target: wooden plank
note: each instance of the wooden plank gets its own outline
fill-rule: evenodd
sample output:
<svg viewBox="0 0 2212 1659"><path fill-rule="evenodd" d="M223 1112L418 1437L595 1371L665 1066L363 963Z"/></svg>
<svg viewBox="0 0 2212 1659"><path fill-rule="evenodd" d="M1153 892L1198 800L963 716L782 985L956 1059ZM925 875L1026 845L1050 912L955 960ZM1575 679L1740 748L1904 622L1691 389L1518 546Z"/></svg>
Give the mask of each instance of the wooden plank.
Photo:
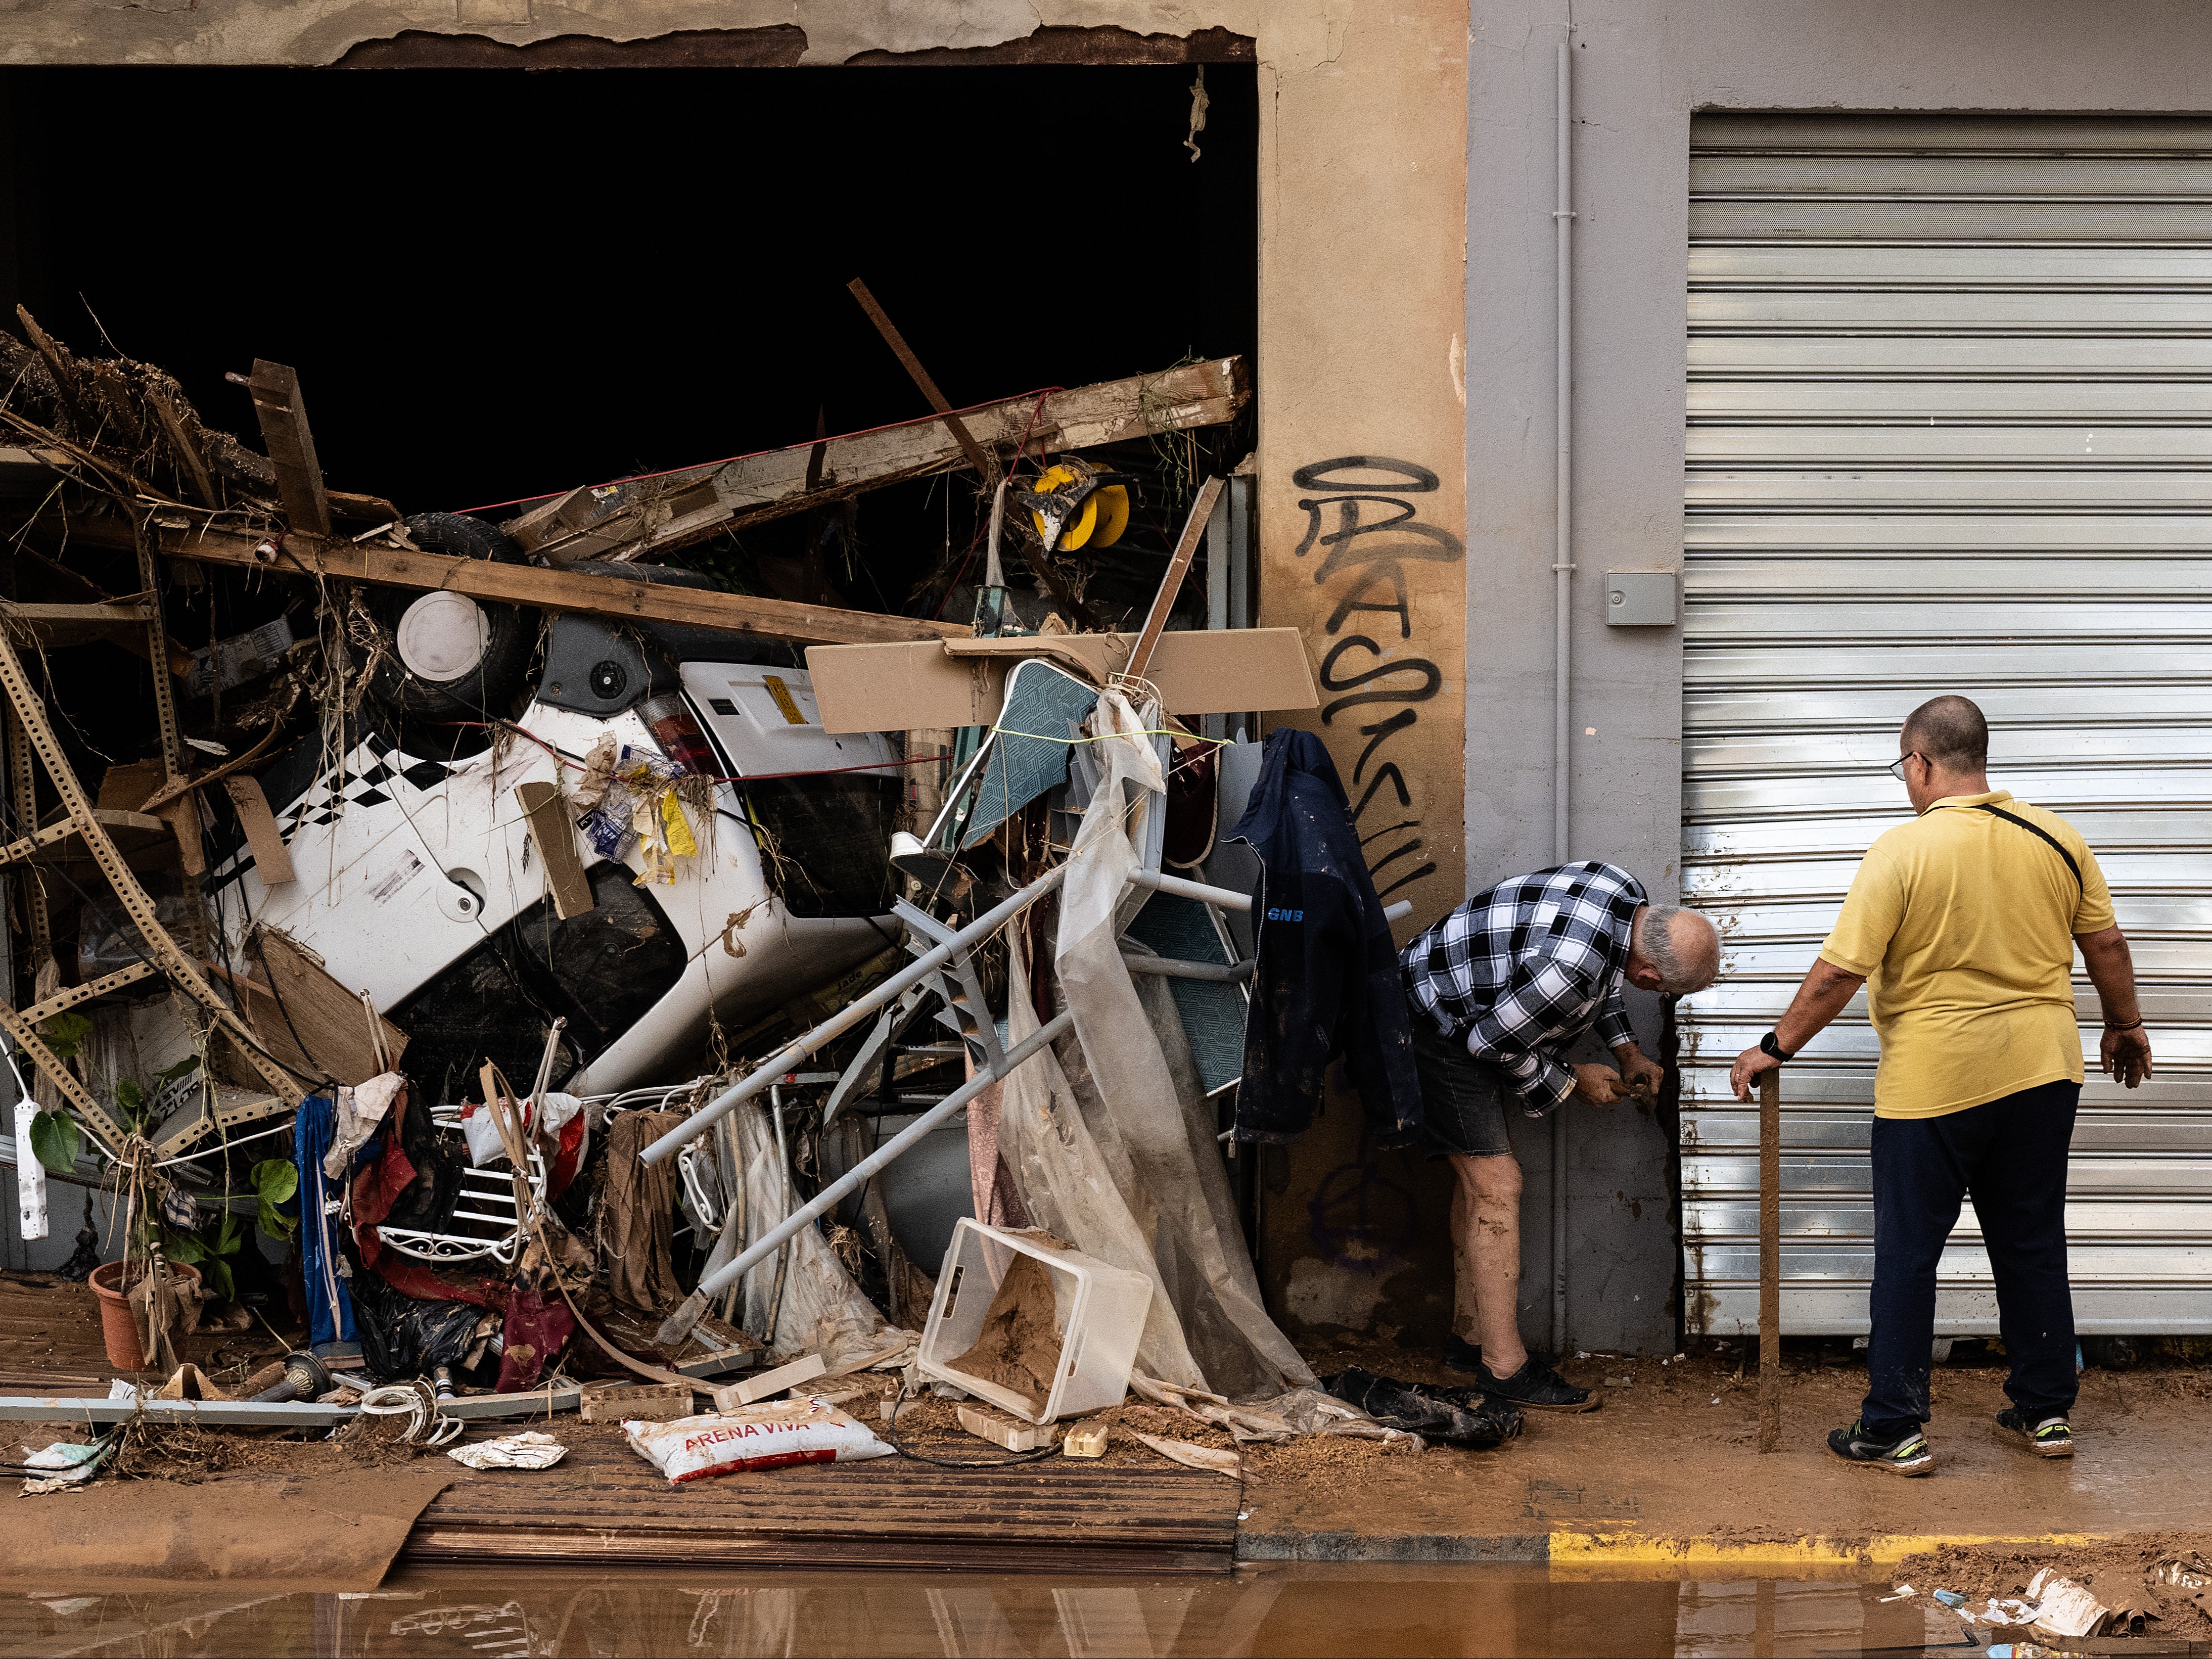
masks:
<svg viewBox="0 0 2212 1659"><path fill-rule="evenodd" d="M514 793L527 817L544 866L547 890L553 900L557 917L562 920L592 910L595 903L563 796L557 784L541 781L517 785Z"/></svg>
<svg viewBox="0 0 2212 1659"><path fill-rule="evenodd" d="M104 639L122 644L135 635L139 641L138 655L146 655L145 627L152 614L150 605L126 601L94 602L81 604L25 604L0 601L0 619L43 646L58 648Z"/></svg>
<svg viewBox="0 0 2212 1659"><path fill-rule="evenodd" d="M281 552L260 553L267 542L204 528L156 531L157 549L168 556L319 579L343 580L416 590L447 589L484 600L624 620L676 623L720 631L784 639L803 643L874 643L971 635L969 626L550 569L335 542L317 546L299 537L289 537ZM76 514L68 520L69 533L94 544L128 546L129 528L113 517Z"/></svg>
<svg viewBox="0 0 2212 1659"><path fill-rule="evenodd" d="M207 864L197 794L185 793L169 799L156 808L155 815L163 819L174 835L179 851L181 868L185 876L194 878L205 874Z"/></svg>
<svg viewBox="0 0 2212 1659"><path fill-rule="evenodd" d="M331 533L331 511L295 370L288 365L257 359L247 384L259 422L267 452L276 471L279 494L290 529L325 538Z"/></svg>
<svg viewBox="0 0 2212 1659"><path fill-rule="evenodd" d="M245 1009L256 1039L279 1060L313 1075L326 1074L342 1085L359 1085L381 1071L370 1043L368 1015L357 993L349 989L280 932L266 928L257 933L240 957L245 972L225 972L224 978L245 994ZM397 1065L409 1039L391 1020L380 1017L384 1040L393 1064ZM257 967L269 976L265 981L252 973Z"/></svg>
<svg viewBox="0 0 2212 1659"><path fill-rule="evenodd" d="M112 603L119 601L77 572L33 550L20 548L14 554L22 586L51 598L58 592L70 593L76 603ZM168 639L164 645L172 677L188 679L194 669L193 653L176 641ZM148 658L149 648L143 626L118 633L113 642L143 658ZM0 451L0 479L5 477L5 451ZM50 473L40 494L43 495L53 483ZM121 545L131 546L127 539Z"/></svg>
<svg viewBox="0 0 2212 1659"><path fill-rule="evenodd" d="M566 492L501 527L525 549L560 561L580 557L650 557L707 537L899 482L970 464L962 447L934 417L874 431L812 442L642 480ZM1230 422L1250 398L1243 360L1233 356L1182 366L1158 374L1012 399L966 411L962 419L975 442L994 455L1010 454L1027 434L1029 454L1084 448ZM704 486L711 507L697 493Z"/></svg>
<svg viewBox="0 0 2212 1659"><path fill-rule="evenodd" d="M1169 617L1182 587L1200 539L1226 485L1218 477L1207 478L1192 507L1135 646L1131 650L1126 673L1140 678L1146 674Z"/></svg>
<svg viewBox="0 0 2212 1659"><path fill-rule="evenodd" d="M897 1459L739 1474L673 1487L614 1437L572 1431L563 1482L525 1485L464 1474L422 1513L405 1552L411 1559L652 1561L672 1564L834 1568L908 1567L1182 1573L1230 1571L1242 1490L1214 1475L1054 1462L957 1471Z"/></svg>
<svg viewBox="0 0 2212 1659"><path fill-rule="evenodd" d="M222 781L238 816L258 873L264 886L289 884L296 879L288 848L276 825L264 788L257 777L235 774Z"/></svg>

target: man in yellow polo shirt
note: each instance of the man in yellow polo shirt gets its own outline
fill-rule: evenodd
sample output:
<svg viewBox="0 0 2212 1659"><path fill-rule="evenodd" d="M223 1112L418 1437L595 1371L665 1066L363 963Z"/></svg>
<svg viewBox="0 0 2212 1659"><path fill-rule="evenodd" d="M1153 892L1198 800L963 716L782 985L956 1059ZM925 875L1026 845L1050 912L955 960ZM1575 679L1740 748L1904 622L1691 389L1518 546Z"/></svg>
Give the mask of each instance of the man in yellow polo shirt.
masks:
<svg viewBox="0 0 2212 1659"><path fill-rule="evenodd" d="M2069 1415L2077 1391L2064 1212L2069 1144L2085 1071L2071 977L2076 944L2102 1005L2101 1067L2130 1089L2152 1073L2128 948L2095 859L2076 830L2056 815L1990 788L1985 772L1989 729L1978 707L1962 696L1941 696L1922 705L1905 720L1894 765L1918 817L1879 836L1861 864L1835 927L1781 1021L1731 1069L1735 1097L1747 1100L1757 1076L1790 1060L1866 985L1881 1049L1871 1141L1875 1243L1867 1393L1859 1421L1829 1436L1830 1449L1849 1461L1904 1475L1927 1474L1934 1461L1925 1433L1938 1262L1969 1191L1991 1264L2010 1371L1998 1428L2042 1457L2072 1455Z"/></svg>

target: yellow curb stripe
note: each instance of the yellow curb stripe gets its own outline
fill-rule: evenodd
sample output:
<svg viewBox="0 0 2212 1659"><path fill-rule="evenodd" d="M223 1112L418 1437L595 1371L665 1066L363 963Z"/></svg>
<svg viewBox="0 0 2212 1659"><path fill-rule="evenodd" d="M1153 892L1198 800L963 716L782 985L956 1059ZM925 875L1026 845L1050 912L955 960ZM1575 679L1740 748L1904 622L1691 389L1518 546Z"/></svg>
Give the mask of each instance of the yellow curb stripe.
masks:
<svg viewBox="0 0 2212 1659"><path fill-rule="evenodd" d="M1553 1565L1626 1566L1771 1565L1790 1566L1892 1565L1909 1556L1948 1546L1976 1547L2032 1545L2078 1547L2099 1540L2099 1534L1879 1534L1860 1539L1839 1539L1808 1534L1791 1540L1727 1542L1706 1537L1656 1536L1635 1531L1601 1533L1553 1531L1549 1537L1549 1560Z"/></svg>

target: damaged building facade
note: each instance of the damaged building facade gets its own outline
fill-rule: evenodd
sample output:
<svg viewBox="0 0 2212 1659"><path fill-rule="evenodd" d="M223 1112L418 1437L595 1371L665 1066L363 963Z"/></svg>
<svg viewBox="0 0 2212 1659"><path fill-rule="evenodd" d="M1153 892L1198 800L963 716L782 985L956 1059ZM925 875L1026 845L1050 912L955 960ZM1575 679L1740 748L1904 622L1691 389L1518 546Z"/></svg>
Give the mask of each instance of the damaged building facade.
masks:
<svg viewBox="0 0 2212 1659"><path fill-rule="evenodd" d="M1113 179L1054 168L1053 79L1078 71L1150 76L1165 148L1249 157L1249 188L1200 210L1242 220L1206 251L1204 284L1249 295L1249 339L1174 338L1168 353L1249 354L1250 459L1237 485L1251 562L1223 622L1301 631L1316 699L1270 720L1316 731L1342 773L1378 896L1411 904L1401 941L1480 885L1567 857L1606 859L1714 915L1729 952L1723 984L1673 1010L1632 994L1644 1048L1680 1056L1680 1084L1652 1104L1571 1109L1516 1136L1525 1170L1523 1327L1534 1344L1651 1353L1753 1326L1756 1282L1756 1118L1727 1101L1722 1066L1771 1021L1824 932L1858 851L1905 807L1879 775L1904 710L1944 689L1977 695L1999 731L1994 763L2023 796L2075 815L2110 867L2165 1036L2157 1082L2127 1102L2092 1083L2076 1157L2076 1261L2082 1329L2112 1335L2200 1331L2211 1231L2191 1031L2207 966L2197 923L2202 710L2188 690L2203 468L2194 375L2207 125L2191 82L2212 30L2183 6L2139 8L2124 37L2055 3L1931 9L1846 3L1808 16L1714 0L1687 7L1294 3L1014 7L378 5L258 8L207 0L186 14L50 6L10 24L9 87L48 70L343 70L399 108L486 94L483 76L528 70L537 111L586 118L616 76L781 76L833 114L874 99L871 75L1005 77L994 147L912 160L951 212L988 214L995 282L1018 295L1022 264L1110 259L1169 316L1193 253L1134 234ZM1285 1330L1442 1327L1451 1312L1443 1167L1377 1147L1348 1097L1294 1145L1248 1152L1260 1279ZM1873 1038L1849 1020L1790 1076L1784 1221L1785 1324L1803 1334L1860 1329L1871 1234L1863 1158ZM724 196L761 156L690 155L611 232L592 210L517 223L499 200L501 170L561 167L524 143L480 158L485 198L471 254L520 288L645 239L681 239L705 259L774 229ZM453 358L381 368L441 407L447 447L528 417ZM427 229L340 215L327 234L393 262L389 281L435 287ZM12 277L35 292L40 227L58 222L16 119ZM429 1053L447 990L431 972L395 977L378 1006ZM659 944L667 983L722 951L744 894ZM1942 1330L1993 1330L1986 1277L1946 1289ZM685 684L733 705L717 744L776 743L775 710ZM854 191L856 214L926 181L823 170L817 187ZM858 969L879 945L852 906L815 918ZM1015 310L999 325L1112 338L1114 319ZM590 674L613 648L579 637L568 720L592 720ZM605 353L622 325L589 311L563 350ZM799 556L787 602L822 602ZM935 370L945 359L878 281ZM332 483L353 475L318 417ZM500 1064L526 1087L537 1044ZM1022 388L948 386L957 402Z"/></svg>

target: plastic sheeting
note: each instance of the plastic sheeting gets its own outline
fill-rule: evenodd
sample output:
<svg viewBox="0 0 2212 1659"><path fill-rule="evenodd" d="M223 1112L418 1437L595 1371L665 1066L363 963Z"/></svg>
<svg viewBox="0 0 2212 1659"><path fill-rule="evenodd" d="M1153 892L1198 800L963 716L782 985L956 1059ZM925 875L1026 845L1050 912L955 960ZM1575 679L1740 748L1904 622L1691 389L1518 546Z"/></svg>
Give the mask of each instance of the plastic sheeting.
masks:
<svg viewBox="0 0 2212 1659"><path fill-rule="evenodd" d="M748 1272L743 1285L742 1325L763 1339L778 1356L816 1352L830 1370L881 1352L900 1337L854 1283L815 1224L799 1229L785 1249ZM744 1177L744 1237L741 1243L747 1246L763 1237L795 1206L768 1112L750 1100L738 1105L732 1114ZM784 1258L784 1279L777 1304L778 1257Z"/></svg>
<svg viewBox="0 0 2212 1659"><path fill-rule="evenodd" d="M1112 1267L1145 1273L1155 1287L1135 1360L1139 1370L1168 1382L1203 1389L1206 1380L1190 1352L1174 1304L1152 1254L1150 1221L1140 1223L1122 1194L1135 1181L1125 1155L1118 1177L1091 1132L1055 1051L1049 1047L1017 1067L1003 1080L998 1128L998 1148L1035 1224ZM1038 1030L1024 950L1012 951L1008 1046L1017 1045Z"/></svg>
<svg viewBox="0 0 2212 1659"><path fill-rule="evenodd" d="M1114 691L1099 698L1092 751L1104 775L1078 834L1063 887L1056 963L1087 1074L1069 1079L1081 1100L1086 1085L1097 1094L1084 1113L1130 1212L1149 1233L1158 1275L1177 1313L1189 1351L1212 1389L1237 1399L1269 1397L1314 1383L1312 1372L1265 1310L1215 1139L1214 1123L1167 988L1152 980L1142 997L1121 957L1120 933L1149 894L1127 879L1139 864L1130 833L1163 800L1160 764L1142 732L1157 720L1141 718Z"/></svg>

